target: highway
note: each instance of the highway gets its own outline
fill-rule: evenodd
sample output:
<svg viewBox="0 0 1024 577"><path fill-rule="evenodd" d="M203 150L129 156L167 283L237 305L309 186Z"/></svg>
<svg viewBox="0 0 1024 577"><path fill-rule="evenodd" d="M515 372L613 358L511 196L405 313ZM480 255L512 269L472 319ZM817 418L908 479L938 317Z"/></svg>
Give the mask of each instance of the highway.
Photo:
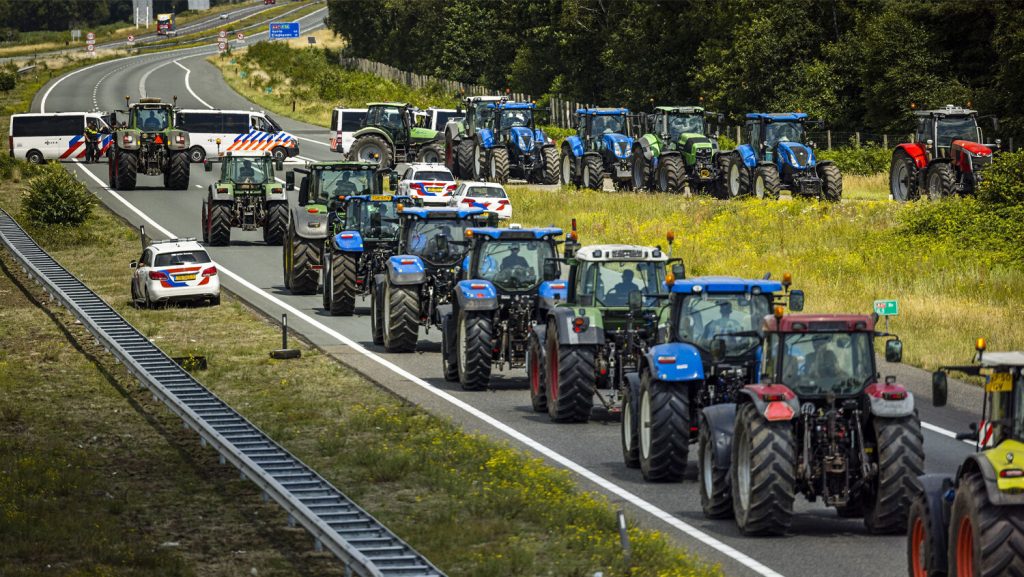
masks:
<svg viewBox="0 0 1024 577"><path fill-rule="evenodd" d="M693 449L686 481L674 484L647 484L638 471L622 465L618 421L600 417L581 425L554 424L531 409L523 371L496 374L491 392L466 392L442 379L438 332L423 335L416 353L390 355L371 343L367 302L358 303L356 317L331 317L320 310L321 296L292 296L282 287L281 248L263 246L260 233L244 233L234 229L231 247L210 247L211 254L222 269L222 285L274 319L287 312L291 328L384 387L438 415L446 416L465 427L514 444L575 473L584 488L599 491L647 528L659 529L709 562L720 564L727 575L860 577L906 575L906 536L869 536L860 520L840 519L832 509L797 499L797 511L790 534L780 538L750 538L740 535L732 520L707 521L701 513ZM106 110L123 107L126 93L138 98L140 91L169 100L175 94L181 108L256 108L228 87L216 69L204 60L213 52L210 46L102 62L54 80L37 94L32 111ZM112 210L136 226L144 223L152 236L201 237L200 209L214 176L193 164L189 191L163 191L160 178L140 176L138 190L117 193L107 188L107 164L67 166ZM980 405L981 392L951 382L951 403L958 408L933 409L926 398L930 375L910 367L882 367L882 375L895 374L915 392L924 426L927 472L952 474L974 447L952 438L952 431L965 430ZM336 160L327 145L328 130L272 115L285 129L300 137L301 159ZM301 19L303 30L324 18L326 8ZM814 311L814 294L809 294L808 310Z"/></svg>

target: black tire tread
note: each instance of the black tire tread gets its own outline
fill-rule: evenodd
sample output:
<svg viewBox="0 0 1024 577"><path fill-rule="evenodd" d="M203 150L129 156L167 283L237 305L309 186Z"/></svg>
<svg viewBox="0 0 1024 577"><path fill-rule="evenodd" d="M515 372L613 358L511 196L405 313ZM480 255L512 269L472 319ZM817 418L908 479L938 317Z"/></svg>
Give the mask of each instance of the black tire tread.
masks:
<svg viewBox="0 0 1024 577"><path fill-rule="evenodd" d="M952 195L954 184L954 177L952 169L948 163L944 162L939 162L934 164L929 168L926 182L928 195L931 200L940 200L948 197ZM933 180L938 179L938 188L933 187Z"/></svg>
<svg viewBox="0 0 1024 577"><path fill-rule="evenodd" d="M665 176L665 187L662 191L662 180L660 176L657 179L657 185L659 192L669 192L673 193L682 192L685 180L683 178L685 170L682 158L674 154L662 158L662 162L658 170L663 172Z"/></svg>
<svg viewBox="0 0 1024 577"><path fill-rule="evenodd" d="M700 487L702 511L705 517L712 519L722 519L732 517L733 511L731 489L728 469L721 470L712 466L712 489L710 497L705 487L704 462L705 452L713 442L710 427L702 417L700 424L698 446L698 459L699 469L698 478Z"/></svg>
<svg viewBox="0 0 1024 577"><path fill-rule="evenodd" d="M329 311L332 316L352 316L355 305L356 282L358 262L358 258L341 251L332 251L330 268L331 278L330 286Z"/></svg>
<svg viewBox="0 0 1024 577"><path fill-rule="evenodd" d="M956 561L957 529L963 514L970 515L975 529L974 543L975 547L975 569L973 577L1024 577L1024 506L995 506L989 500L984 481L979 473L972 472L965 475L961 480L952 507L948 549L950 577L956 576Z"/></svg>
<svg viewBox="0 0 1024 577"><path fill-rule="evenodd" d="M503 184L508 182L510 170L510 162L507 148L499 147L492 150L491 153L493 156L493 173L489 175L491 181Z"/></svg>
<svg viewBox="0 0 1024 577"><path fill-rule="evenodd" d="M263 235L264 241L267 245L278 246L282 245L287 227L288 219L288 202L274 201L267 203L267 209L263 231Z"/></svg>
<svg viewBox="0 0 1024 577"><path fill-rule="evenodd" d="M651 378L649 372L644 374L641 384L641 398L637 400L641 409L644 389L649 390L651 413L651 453L645 457L642 445L640 449L640 468L645 480L653 482L674 482L682 479L686 469L689 450L690 428L690 403L689 392L684 385L664 382ZM641 422L644 417L640 414Z"/></svg>
<svg viewBox="0 0 1024 577"><path fill-rule="evenodd" d="M116 189L123 191L131 191L135 189L136 183L138 164L138 156L136 152L119 150L115 156L116 160Z"/></svg>
<svg viewBox="0 0 1024 577"><path fill-rule="evenodd" d="M528 379L532 378L535 363L537 364L538 386L535 392L532 379L530 383L531 406L534 411L542 413L547 412L546 379L546 368L544 360L544 346L535 332L532 331L528 338L526 368Z"/></svg>
<svg viewBox="0 0 1024 577"><path fill-rule="evenodd" d="M782 183L778 171L774 165L763 164L756 167L755 171L755 175L760 175L764 183L764 198L769 199L778 199L782 188ZM756 193L756 188L752 191Z"/></svg>
<svg viewBox="0 0 1024 577"><path fill-rule="evenodd" d="M168 180L168 188L174 190L187 190L189 185L190 169L190 163L187 150L186 151L171 152L167 170Z"/></svg>
<svg viewBox="0 0 1024 577"><path fill-rule="evenodd" d="M383 298L390 298L390 319L385 319L384 334L384 344L387 352L411 352L415 350L418 337L418 309L418 287L408 287L396 286L388 284L385 288ZM388 310L384 309L382 313Z"/></svg>
<svg viewBox="0 0 1024 577"><path fill-rule="evenodd" d="M588 422L593 406L593 396L596 383L595 376L595 351L590 346L558 346L554 326L549 331L549 341L553 341L555 348L548 347L548 358L552 358L553 354L558 354L558 377L557 396L552 396L549 388L547 403L549 417L556 422Z"/></svg>
<svg viewBox="0 0 1024 577"><path fill-rule="evenodd" d="M542 148L543 168L543 175L542 184L549 185L554 185L559 183L559 155L557 150L553 145Z"/></svg>
<svg viewBox="0 0 1024 577"><path fill-rule="evenodd" d="M466 357L465 362L466 368L465 372L459 370L459 380L461 387L465 390L478 390L486 388L489 384L491 371L493 327L490 313L484 313L460 311L459 316L459 324L465 324L466 339L465 348ZM457 348L462 343L456 343Z"/></svg>
<svg viewBox="0 0 1024 577"><path fill-rule="evenodd" d="M582 187L600 191L603 189L603 162L599 155L588 155L583 158L582 174L587 176L586 182L581 182Z"/></svg>
<svg viewBox="0 0 1024 577"><path fill-rule="evenodd" d="M391 149L387 142L379 136L371 134L371 135L362 136L353 143L349 150L348 157L351 160L359 160L358 151L364 146L369 143L375 144L382 152L379 160L379 164L382 169L392 167Z"/></svg>
<svg viewBox="0 0 1024 577"><path fill-rule="evenodd" d="M232 204L228 202L210 202L208 205L210 224L209 242L211 246L226 246L230 245Z"/></svg>
<svg viewBox="0 0 1024 577"><path fill-rule="evenodd" d="M301 295L311 295L316 293L319 285L319 273L310 267L319 264L320 256L319 241L304 239L292 233L291 237L292 264L289 283L292 294Z"/></svg>
<svg viewBox="0 0 1024 577"><path fill-rule="evenodd" d="M734 513L741 532L748 535L782 535L791 525L795 495L796 445L791 422L769 422L760 415L752 403L742 404L737 413L732 458L731 479ZM739 494L737 478L740 431L741 426L749 429L751 440L751 484L750 507L744 520Z"/></svg>
<svg viewBox="0 0 1024 577"><path fill-rule="evenodd" d="M842 197L843 187L842 176L839 167L833 164L827 164L821 167L822 191L823 200L830 202L839 202Z"/></svg>
<svg viewBox="0 0 1024 577"><path fill-rule="evenodd" d="M918 477L924 474L924 460L923 435L916 415L894 419L874 418L874 426L877 440L878 470L874 489L865 501L864 522L869 531L876 534L898 533L906 531L909 507L914 497L921 489Z"/></svg>

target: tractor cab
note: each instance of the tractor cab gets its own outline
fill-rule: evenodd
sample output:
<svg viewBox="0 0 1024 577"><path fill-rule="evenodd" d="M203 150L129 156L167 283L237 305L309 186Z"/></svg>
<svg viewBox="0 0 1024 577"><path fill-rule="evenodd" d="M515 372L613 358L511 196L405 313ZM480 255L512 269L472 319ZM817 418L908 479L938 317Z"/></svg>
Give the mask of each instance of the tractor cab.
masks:
<svg viewBox="0 0 1024 577"><path fill-rule="evenodd" d="M806 140L806 132L805 125L808 121L806 113L748 113L744 128L745 141L753 144L753 149L759 160L777 163L790 161L789 153L795 155L799 165L807 164L809 158L813 163L814 155L810 149L802 145Z"/></svg>
<svg viewBox="0 0 1024 577"><path fill-rule="evenodd" d="M325 163L312 163L307 166L286 174L286 188L292 191L295 187L295 172L304 175L299 186L299 205L318 204L328 205L344 200L346 196L359 195L378 195L383 193L383 171L378 170L378 165L360 162L327 162Z"/></svg>
<svg viewBox="0 0 1024 577"><path fill-rule="evenodd" d="M578 249L567 259L570 265L566 306L574 307L595 308L606 330L624 329L632 317L636 317L633 308L652 313L668 299L666 265L669 261L669 256L657 247L630 245L591 245Z"/></svg>
<svg viewBox="0 0 1024 577"><path fill-rule="evenodd" d="M232 183L237 192L261 190L266 184L272 184L279 189L279 186L275 179L275 170L283 170L283 161L274 161L269 152L261 153L239 154L231 152L227 152L217 159L210 159L204 160L204 170L211 171L213 162L221 164L219 183Z"/></svg>
<svg viewBox="0 0 1024 577"><path fill-rule="evenodd" d="M650 132L658 135L663 141L670 142L683 148L689 138L702 138L708 136L710 129L707 122L707 118L717 118L722 116L707 112L701 107L687 106L657 106L653 113L646 116L647 126Z"/></svg>
<svg viewBox="0 0 1024 577"><path fill-rule="evenodd" d="M398 254L414 256L422 260L426 266L434 268L450 268L458 269L458 264L464 259L469 247L465 231L470 228L490 225L496 216L479 208L461 209L442 207L402 207L398 211L400 219L400 233Z"/></svg>
<svg viewBox="0 0 1024 577"><path fill-rule="evenodd" d="M950 157L954 141L964 141L959 148L968 148L972 152L981 152L981 148L989 148L979 144L984 142L982 131L977 122L977 111L948 105L942 109L915 111L917 119L916 142L925 145L929 159Z"/></svg>
<svg viewBox="0 0 1024 577"><path fill-rule="evenodd" d="M557 228L540 228L534 229L485 227L467 229L466 235L471 247L466 263L463 267L464 277L473 281L482 280L492 283L499 294L536 294L542 282L558 280L556 238L562 234L562 230Z"/></svg>
<svg viewBox="0 0 1024 577"><path fill-rule="evenodd" d="M346 232L358 233L359 237L363 242L386 243L397 243L399 230L399 222L398 209L399 204L412 206L415 202L412 197L404 196L380 195L356 195L347 197L345 201L345 217L340 235Z"/></svg>
<svg viewBox="0 0 1024 577"><path fill-rule="evenodd" d="M586 150L591 150L601 152L615 158L623 159L628 157L631 151L632 139L628 136L631 132L630 127L630 110L623 108L593 108L577 110L577 138L583 141Z"/></svg>
<svg viewBox="0 0 1024 577"><path fill-rule="evenodd" d="M494 140L500 143L511 142L516 148L518 152L528 154L533 150L536 133L534 118L535 103L509 102L503 100L496 103L489 103L484 106L492 110L486 124L481 126L491 131L494 136ZM542 137L541 143L545 142Z"/></svg>

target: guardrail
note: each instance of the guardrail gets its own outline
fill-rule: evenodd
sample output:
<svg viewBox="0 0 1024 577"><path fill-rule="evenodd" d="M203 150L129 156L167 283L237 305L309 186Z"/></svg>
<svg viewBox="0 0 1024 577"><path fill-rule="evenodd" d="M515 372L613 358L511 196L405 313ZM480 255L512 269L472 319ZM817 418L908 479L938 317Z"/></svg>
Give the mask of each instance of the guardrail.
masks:
<svg viewBox="0 0 1024 577"><path fill-rule="evenodd" d="M190 428L198 433L202 444L213 446L220 455L222 463L229 462L287 512L289 524L299 523L313 536L315 549L327 548L345 564L346 575L355 574L366 577L445 577L442 572L319 475L243 417L201 384L123 318L117 312L36 244L6 211L0 210L0 241L21 265L24 271L44 288L46 292L73 313L100 344Z"/></svg>

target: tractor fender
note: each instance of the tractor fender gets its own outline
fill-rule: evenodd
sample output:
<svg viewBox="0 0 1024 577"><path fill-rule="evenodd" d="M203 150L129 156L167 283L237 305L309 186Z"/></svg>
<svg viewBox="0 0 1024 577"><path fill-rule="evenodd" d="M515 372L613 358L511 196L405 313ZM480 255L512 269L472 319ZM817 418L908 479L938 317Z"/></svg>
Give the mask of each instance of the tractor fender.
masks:
<svg viewBox="0 0 1024 577"><path fill-rule="evenodd" d="M187 150L190 146L190 141L188 132L176 129L170 129L167 134L167 148L172 151L178 151Z"/></svg>
<svg viewBox="0 0 1024 577"><path fill-rule="evenodd" d="M645 361L651 373L657 380L666 382L703 381L705 377L700 353L693 345L676 342L670 342L657 345L649 349L645 354Z"/></svg>
<svg viewBox="0 0 1024 577"><path fill-rule="evenodd" d="M902 143L897 145L894 152L902 150L912 158L917 169L926 169L928 165L927 151L925 145L918 143Z"/></svg>
<svg viewBox="0 0 1024 577"><path fill-rule="evenodd" d="M333 236L333 245L335 249L344 252L362 252L364 249L363 240L359 231L343 231Z"/></svg>
<svg viewBox="0 0 1024 577"><path fill-rule="evenodd" d="M141 137L141 131L132 129L123 129L115 132L115 146L120 149L132 151L138 150L141 145L140 141Z"/></svg>
<svg viewBox="0 0 1024 577"><path fill-rule="evenodd" d="M573 135L566 138L564 141L563 147L568 145L572 157L579 158L583 156L585 152L585 148L581 139L577 136Z"/></svg>
<svg viewBox="0 0 1024 577"><path fill-rule="evenodd" d="M771 384L769 385L747 385L739 391L740 402L750 402L754 404L756 411L770 421L791 421L799 414L799 400L796 394L786 386L781 384Z"/></svg>
<svg viewBox="0 0 1024 577"><path fill-rule="evenodd" d="M540 128L536 128L533 133L534 141L536 145L544 146L545 145L553 145L553 143L548 143L547 137L545 133Z"/></svg>
<svg viewBox="0 0 1024 577"><path fill-rule="evenodd" d="M494 137L492 129L483 128L478 131L477 134L476 142L485 150L493 148L494 144Z"/></svg>
<svg viewBox="0 0 1024 577"><path fill-rule="evenodd" d="M727 470L731 464L731 446L733 435L735 418L737 406L732 403L723 403L702 408L702 415L710 434L713 452L713 458L716 468Z"/></svg>
<svg viewBox="0 0 1024 577"><path fill-rule="evenodd" d="M484 280L463 280L456 283L455 294L459 310L469 311L492 311L498 309L497 293L496 289L490 281Z"/></svg>
<svg viewBox="0 0 1024 577"><path fill-rule="evenodd" d="M928 533L939 537L929 544L935 549L934 559L939 566L928 568L934 574L946 574L948 569L948 533L952 503L953 490L953 480L945 475L935 474L926 474L918 477L921 487L921 492L929 512L930 525Z"/></svg>
<svg viewBox="0 0 1024 577"><path fill-rule="evenodd" d="M635 141L634 146L634 151L638 150L643 156L645 160L650 161L660 155L660 143L655 135L647 134Z"/></svg>
<svg viewBox="0 0 1024 577"><path fill-rule="evenodd" d="M353 133L353 142L363 136L374 135L383 138L390 146L394 146L392 139L389 133L386 131L376 127L365 127Z"/></svg>
<svg viewBox="0 0 1024 577"><path fill-rule="evenodd" d="M990 458L994 452L1006 453L998 450L1009 442L1005 442L996 447L987 449L983 452L969 455L961 466L958 474L959 478L971 472L977 472L981 474L989 500L995 506L1018 506L1024 504L1024 492L1013 493L1009 490L1019 490L1020 478L1004 478L1003 483L1007 486L1005 491L1000 489L1000 479L997 471ZM1004 458L1000 458L1000 462L1004 464L1006 468L1019 468L1018 464L1009 462ZM1019 448L1021 444L1014 442L1008 441Z"/></svg>
<svg viewBox="0 0 1024 577"><path fill-rule="evenodd" d="M399 286L418 285L423 283L426 275L424 265L422 261L418 256L410 255L400 255L398 256L391 256L388 260L386 269L390 283Z"/></svg>
<svg viewBox="0 0 1024 577"><path fill-rule="evenodd" d="M320 207L316 213L309 211L318 207L315 205L308 205L301 207L294 207L291 212L290 222L294 224L295 233L300 237L306 239L325 239L329 237L328 226L328 212L326 208Z"/></svg>
<svg viewBox="0 0 1024 577"><path fill-rule="evenodd" d="M268 201L278 201L287 202L287 196L283 186L279 183L275 182L265 186L265 196Z"/></svg>
<svg viewBox="0 0 1024 577"><path fill-rule="evenodd" d="M449 142L458 142L466 133L464 121L448 121L445 126L444 131Z"/></svg>
<svg viewBox="0 0 1024 577"><path fill-rule="evenodd" d="M737 146L735 151L739 156L746 167L750 168L754 168L758 163L756 155L752 147L748 144L742 144Z"/></svg>
<svg viewBox="0 0 1024 577"><path fill-rule="evenodd" d="M215 184L210 185L210 199L214 201L226 201L230 202L234 200L232 195L233 185L229 183L213 183ZM217 192L219 189L223 189L227 191L223 193ZM221 184L221 186L217 185Z"/></svg>
<svg viewBox="0 0 1024 577"><path fill-rule="evenodd" d="M893 384L873 383L865 389L865 394L867 394L870 402L870 409L873 416L886 418L895 418L907 416L914 413L914 399L913 394L901 385Z"/></svg>
<svg viewBox="0 0 1024 577"><path fill-rule="evenodd" d="M544 281L540 286L538 290L538 295L541 300L541 309L551 309L555 307L556 303L560 302L564 302L567 297L567 281L563 280L555 280L551 281Z"/></svg>
<svg viewBox="0 0 1024 577"><path fill-rule="evenodd" d="M569 307L556 307L550 312L549 319L553 321L557 331L559 345L604 345L604 328L595 325L592 318L586 315L580 315L588 321L584 330L576 332L573 327L573 322L577 317L577 310Z"/></svg>

